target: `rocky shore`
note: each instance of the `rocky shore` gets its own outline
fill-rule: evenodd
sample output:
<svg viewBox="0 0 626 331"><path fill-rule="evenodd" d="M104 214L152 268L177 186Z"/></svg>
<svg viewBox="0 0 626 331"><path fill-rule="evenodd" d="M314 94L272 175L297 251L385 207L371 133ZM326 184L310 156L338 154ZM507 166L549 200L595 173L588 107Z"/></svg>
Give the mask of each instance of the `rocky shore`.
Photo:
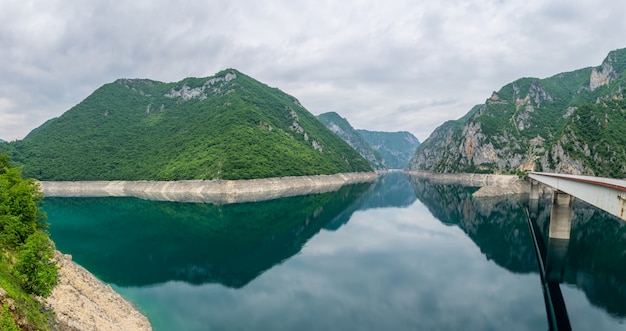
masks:
<svg viewBox="0 0 626 331"><path fill-rule="evenodd" d="M128 196L161 201L204 202L223 204L227 203L259 201L291 196L328 192L338 190L342 185L373 181L379 176L373 172L366 173L345 173L332 175L302 176L243 180L206 180L166 181L46 181L40 182L42 191L46 197L87 197Z"/></svg>
<svg viewBox="0 0 626 331"><path fill-rule="evenodd" d="M512 175L479 174L465 173L437 173L427 172L409 171L405 174L413 176L427 178L436 183L447 184L458 184L479 187L481 188L472 195L475 197L484 197L528 193L530 189L529 182L516 176Z"/></svg>
<svg viewBox="0 0 626 331"><path fill-rule="evenodd" d="M133 305L124 299L109 286L104 284L85 269L73 262L71 256L63 254L57 251L55 255L59 266L59 283L48 298L47 303L55 312L57 321L60 328L65 331L94 330L109 330L114 331L121 330L153 330L147 318L140 313Z"/></svg>

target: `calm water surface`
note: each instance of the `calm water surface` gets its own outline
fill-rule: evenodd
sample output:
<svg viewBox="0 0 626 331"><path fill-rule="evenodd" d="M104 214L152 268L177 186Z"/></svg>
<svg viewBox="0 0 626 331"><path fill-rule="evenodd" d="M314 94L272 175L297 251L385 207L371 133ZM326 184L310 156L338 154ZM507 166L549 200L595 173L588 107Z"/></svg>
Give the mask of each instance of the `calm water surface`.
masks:
<svg viewBox="0 0 626 331"><path fill-rule="evenodd" d="M147 201L133 198L45 198L44 209L47 213L52 237L60 250L73 255L74 259L139 307L151 322L155 330L546 330L548 326L537 263L525 217L523 198L515 197L481 200L470 197L476 188L436 184L392 172L374 183L348 186L337 192L279 199L265 202L222 205ZM579 202L575 210L571 239L564 262L562 290L573 328L580 330L605 330L626 329L626 230L624 223ZM549 223L549 205L541 203L537 224L546 234Z"/></svg>

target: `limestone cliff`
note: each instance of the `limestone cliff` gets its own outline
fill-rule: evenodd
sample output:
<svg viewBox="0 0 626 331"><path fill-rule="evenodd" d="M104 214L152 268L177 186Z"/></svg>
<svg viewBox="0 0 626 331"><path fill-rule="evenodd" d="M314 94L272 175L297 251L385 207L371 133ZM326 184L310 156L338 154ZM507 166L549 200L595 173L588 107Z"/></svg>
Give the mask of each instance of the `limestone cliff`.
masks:
<svg viewBox="0 0 626 331"><path fill-rule="evenodd" d="M601 66L562 73L545 79L523 78L506 85L489 97L484 104L477 105L461 119L447 122L435 130L431 136L418 147L407 169L414 171L499 173L516 173L527 170L548 171L618 177L626 177L626 136L623 128L626 123L626 103L623 99L623 90L626 85L626 49L609 52Z"/></svg>

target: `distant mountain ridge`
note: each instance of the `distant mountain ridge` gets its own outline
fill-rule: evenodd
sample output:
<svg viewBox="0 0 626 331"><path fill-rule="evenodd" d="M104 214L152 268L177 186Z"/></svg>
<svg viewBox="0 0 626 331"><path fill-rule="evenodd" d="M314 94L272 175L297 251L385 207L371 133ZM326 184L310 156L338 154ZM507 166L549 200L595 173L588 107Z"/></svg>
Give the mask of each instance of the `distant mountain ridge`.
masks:
<svg viewBox="0 0 626 331"><path fill-rule="evenodd" d="M406 167L413 155L416 149L420 144L419 140L412 134L406 131L391 132L373 131L359 129L357 131L367 142L381 153L389 169L402 169Z"/></svg>
<svg viewBox="0 0 626 331"><path fill-rule="evenodd" d="M24 165L24 175L43 180L173 180L196 179L243 179L374 171L367 161L323 125L292 96L255 80L234 69L228 69L206 78L187 78L179 82L166 83L145 79L120 79L99 88L84 100L58 118L52 119L33 131L23 140L1 145L0 151L8 152L16 163Z"/></svg>
<svg viewBox="0 0 626 331"><path fill-rule="evenodd" d="M320 121L334 133L346 142L362 156L377 170L387 169L385 161L379 151L371 146L352 126L347 119L343 118L335 112L327 112L317 116Z"/></svg>
<svg viewBox="0 0 626 331"><path fill-rule="evenodd" d="M350 145L366 159L367 159L374 168L379 170L390 169L403 169L408 163L417 147L420 143L418 139L410 133L405 131L397 132L391 132L373 131L358 129L354 129L347 119L342 117L335 112L327 112L317 116L327 127Z"/></svg>
<svg viewBox="0 0 626 331"><path fill-rule="evenodd" d="M626 49L619 49L609 53L600 66L581 69L556 75L545 79L531 78L522 78L506 85L496 92L483 104L473 107L463 118L445 123L436 129L417 149L407 169L415 171L500 173L513 173L531 170L594 175L621 178L626 177L626 102L623 97L626 86Z"/></svg>

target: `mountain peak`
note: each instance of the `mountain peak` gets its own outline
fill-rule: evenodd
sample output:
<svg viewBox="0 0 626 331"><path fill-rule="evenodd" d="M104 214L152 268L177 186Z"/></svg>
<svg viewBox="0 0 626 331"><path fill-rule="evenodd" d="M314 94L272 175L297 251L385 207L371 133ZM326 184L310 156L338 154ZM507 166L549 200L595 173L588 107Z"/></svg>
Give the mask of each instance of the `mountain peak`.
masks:
<svg viewBox="0 0 626 331"><path fill-rule="evenodd" d="M446 123L435 130L431 135L417 150L408 168L412 170L442 172L466 172L515 173L526 170L549 171L622 177L626 176L626 135L619 133L626 124L626 103L623 99L624 89L626 85L626 49L619 49L609 53L601 65L558 74L545 79L531 78L521 78L504 86L481 105L473 108L469 113L459 120Z"/></svg>
<svg viewBox="0 0 626 331"><path fill-rule="evenodd" d="M326 128L293 97L253 79L233 69L226 69L211 77L199 78L186 78L178 82L166 83L145 79L120 79L101 87L80 103L57 118L34 130L22 141L9 144L8 150L13 152L15 161L24 165L24 175L44 180L171 180L194 179L241 179L325 174L348 172L373 171L366 160Z"/></svg>

